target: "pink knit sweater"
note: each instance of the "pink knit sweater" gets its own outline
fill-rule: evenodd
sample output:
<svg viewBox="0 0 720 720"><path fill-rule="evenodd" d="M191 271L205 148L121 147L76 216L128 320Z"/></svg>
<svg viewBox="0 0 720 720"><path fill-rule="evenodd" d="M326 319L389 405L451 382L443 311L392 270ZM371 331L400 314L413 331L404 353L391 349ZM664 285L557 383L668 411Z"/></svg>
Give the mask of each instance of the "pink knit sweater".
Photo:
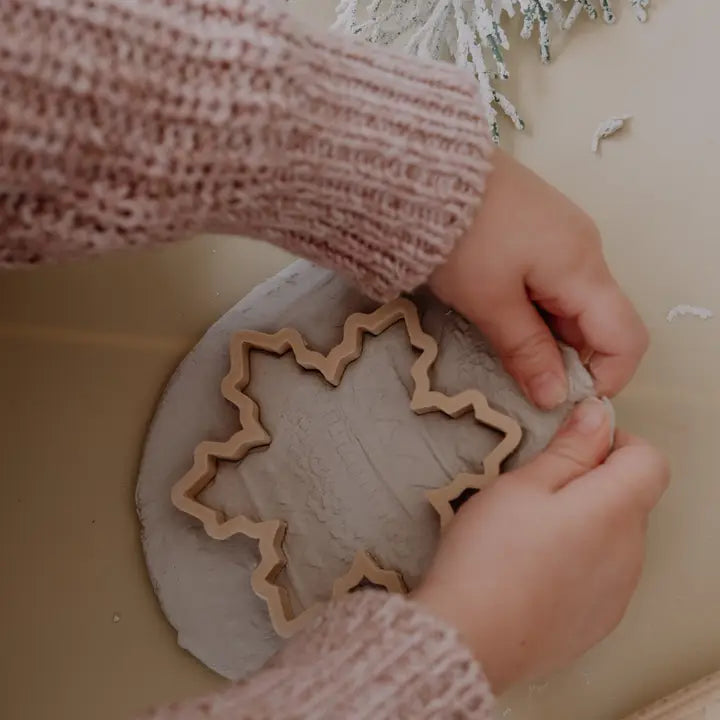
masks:
<svg viewBox="0 0 720 720"><path fill-rule="evenodd" d="M482 193L492 147L476 96L474 79L449 66L422 62L343 38L319 35L303 28L272 0L0 0L0 265L19 265L112 248L169 240L200 230L228 231L264 239L347 274L377 299L385 299L423 283L468 226ZM157 712L156 719L331 718L488 719L491 695L480 669L453 631L406 599L362 591L336 604L256 676L218 696Z"/></svg>

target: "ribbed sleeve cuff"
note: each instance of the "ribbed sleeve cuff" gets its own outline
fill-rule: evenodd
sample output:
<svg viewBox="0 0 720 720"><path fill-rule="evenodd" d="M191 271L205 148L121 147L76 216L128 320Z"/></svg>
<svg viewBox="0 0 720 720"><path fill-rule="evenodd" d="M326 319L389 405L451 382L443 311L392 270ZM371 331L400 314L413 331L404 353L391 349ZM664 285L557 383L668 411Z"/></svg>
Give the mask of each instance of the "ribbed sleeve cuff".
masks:
<svg viewBox="0 0 720 720"><path fill-rule="evenodd" d="M266 238L351 276L368 294L385 301L426 281L434 268L445 260L458 238L465 232L480 204L493 147L478 98L476 78L447 64L427 62L345 38L306 36L305 47L288 79L294 141L288 148L286 176L276 191L286 198L283 228L258 228Z"/></svg>
<svg viewBox="0 0 720 720"><path fill-rule="evenodd" d="M281 652L262 670L246 681L220 694L177 704L146 716L152 720L250 720L268 720L278 718L289 720L325 719L380 720L491 720L494 702L490 688L478 664L453 630L406 598L368 589L331 604L304 630L289 641Z"/></svg>
<svg viewBox="0 0 720 720"><path fill-rule="evenodd" d="M272 665L276 667L298 667L312 662L317 652L325 658L317 664L317 680L325 691L307 693L315 708L330 712L327 717L388 718L485 720L490 718L494 700L488 683L479 665L454 630L407 598L378 591L364 591L350 596L330 606L308 631L290 643ZM313 705L308 705L306 716L313 717Z"/></svg>

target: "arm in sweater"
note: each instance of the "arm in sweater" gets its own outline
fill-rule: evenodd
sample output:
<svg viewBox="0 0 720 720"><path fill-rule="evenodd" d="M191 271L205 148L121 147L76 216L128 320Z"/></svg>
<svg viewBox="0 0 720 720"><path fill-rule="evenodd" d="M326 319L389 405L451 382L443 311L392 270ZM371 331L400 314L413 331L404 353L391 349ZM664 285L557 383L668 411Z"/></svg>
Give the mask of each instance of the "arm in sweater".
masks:
<svg viewBox="0 0 720 720"><path fill-rule="evenodd" d="M458 720L491 720L493 700L487 682L470 652L458 639L456 633L409 600L377 591L362 591L333 604L312 625L290 641L268 666L246 682L234 686L223 693L169 707L147 716L147 720L303 720L434 720L439 718Z"/></svg>
<svg viewBox="0 0 720 720"><path fill-rule="evenodd" d="M368 292L381 300L422 283L468 227L483 190L491 144L476 99L475 80L448 66L421 62L345 39L314 35L266 0L3 0L0 11L0 264L15 265L170 239L204 229L242 233L274 243L349 275ZM404 718L487 718L491 695L478 666L453 632L406 599L362 592L330 607L312 628L290 643L265 671L221 695L157 713L156 718Z"/></svg>
<svg viewBox="0 0 720 720"><path fill-rule="evenodd" d="M382 300L423 283L469 225L482 193L491 147L473 79L450 66L420 61L344 38L313 34L269 0L2 0L0 14L0 265L30 263L102 249L163 241L200 230L228 231L263 239L349 275L370 294Z"/></svg>

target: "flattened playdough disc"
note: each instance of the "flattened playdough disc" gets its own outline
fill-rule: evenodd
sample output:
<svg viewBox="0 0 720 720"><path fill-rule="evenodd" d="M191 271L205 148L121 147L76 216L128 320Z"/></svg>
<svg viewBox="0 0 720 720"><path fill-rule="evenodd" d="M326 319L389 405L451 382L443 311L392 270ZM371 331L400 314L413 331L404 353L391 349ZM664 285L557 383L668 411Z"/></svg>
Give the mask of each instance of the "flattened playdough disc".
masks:
<svg viewBox="0 0 720 720"><path fill-rule="evenodd" d="M301 370L289 353L280 358L260 353L251 355L251 380L247 391L261 407L261 421L273 437L270 447L250 453L241 463L221 463L215 481L200 495L203 501L232 515L241 512L256 518L283 518L289 525L284 547L289 565L280 577L298 609L328 597L334 580L348 569L356 550L368 549L384 567L399 570L411 589L427 566L439 536L438 516L425 498L425 491L448 483L459 472L480 472L483 458L498 442L498 433L476 423L470 414L454 420L440 413L417 416L409 408L410 368L414 355L401 323L375 338L366 336L361 357L347 369L338 388L333 388L318 374ZM240 535L221 542L209 538L196 520L175 509L170 500L170 487L190 468L194 446L204 439L225 440L238 429L238 410L222 397L219 384L229 368L228 349L232 333L243 328L271 332L295 326L313 348L326 352L340 341L345 318L353 312L368 312L377 306L337 276L301 260L259 286L216 322L174 372L159 403L147 437L136 493L147 568L164 613L177 631L179 644L221 675L239 680L262 665L284 642L273 631L264 602L254 595L248 579L258 560L256 542ZM573 351L563 350L572 390L567 405L552 413L539 412L523 398L477 329L427 294L415 297L424 330L439 341L439 356L432 375L433 387L450 395L475 386L484 392L493 407L516 418L524 429L523 442L506 467L525 462L546 446L572 405L593 392L591 379Z"/></svg>

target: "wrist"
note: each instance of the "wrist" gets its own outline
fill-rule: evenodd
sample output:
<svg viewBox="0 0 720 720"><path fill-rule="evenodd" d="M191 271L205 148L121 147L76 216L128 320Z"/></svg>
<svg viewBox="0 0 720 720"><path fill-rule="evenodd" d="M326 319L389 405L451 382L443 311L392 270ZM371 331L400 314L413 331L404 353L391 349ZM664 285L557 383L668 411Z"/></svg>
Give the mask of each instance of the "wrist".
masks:
<svg viewBox="0 0 720 720"><path fill-rule="evenodd" d="M436 583L424 582L412 595L412 600L429 613L455 629L462 642L466 645L482 668L494 694L501 694L514 680L502 660L503 654L502 638L496 638L493 629L503 625L496 613L489 612L475 604L466 603L462 593L458 593L456 589L448 588Z"/></svg>

